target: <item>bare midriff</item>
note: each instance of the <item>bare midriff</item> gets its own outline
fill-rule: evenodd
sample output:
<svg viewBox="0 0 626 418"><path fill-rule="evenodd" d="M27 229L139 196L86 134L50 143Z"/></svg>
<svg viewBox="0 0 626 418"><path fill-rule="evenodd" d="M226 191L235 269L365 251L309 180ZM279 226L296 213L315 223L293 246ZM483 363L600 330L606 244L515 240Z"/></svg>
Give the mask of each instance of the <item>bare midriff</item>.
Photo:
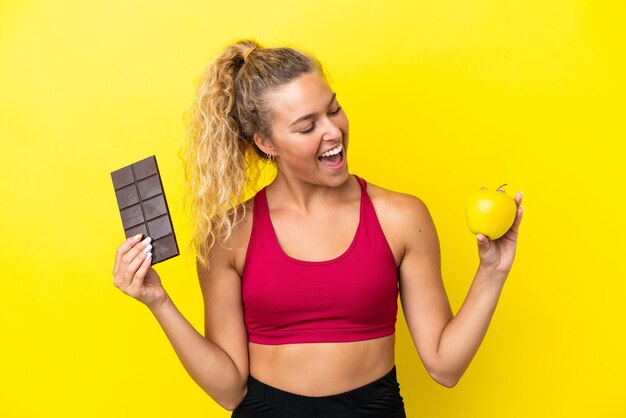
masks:
<svg viewBox="0 0 626 418"><path fill-rule="evenodd" d="M393 368L395 360L395 333L385 337L354 342L312 343L269 345L249 342L250 374L256 379L266 384L285 391L306 396L328 396L348 391L365 385L383 376Z"/></svg>

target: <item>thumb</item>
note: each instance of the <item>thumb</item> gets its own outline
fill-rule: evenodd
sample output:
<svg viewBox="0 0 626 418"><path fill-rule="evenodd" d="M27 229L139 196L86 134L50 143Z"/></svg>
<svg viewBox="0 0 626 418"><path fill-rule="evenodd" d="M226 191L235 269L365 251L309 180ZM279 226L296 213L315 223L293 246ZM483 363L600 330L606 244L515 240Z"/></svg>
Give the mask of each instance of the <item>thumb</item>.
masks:
<svg viewBox="0 0 626 418"><path fill-rule="evenodd" d="M491 240L486 236L482 234L476 234L476 238L478 241L478 247L481 252L487 251L491 245Z"/></svg>

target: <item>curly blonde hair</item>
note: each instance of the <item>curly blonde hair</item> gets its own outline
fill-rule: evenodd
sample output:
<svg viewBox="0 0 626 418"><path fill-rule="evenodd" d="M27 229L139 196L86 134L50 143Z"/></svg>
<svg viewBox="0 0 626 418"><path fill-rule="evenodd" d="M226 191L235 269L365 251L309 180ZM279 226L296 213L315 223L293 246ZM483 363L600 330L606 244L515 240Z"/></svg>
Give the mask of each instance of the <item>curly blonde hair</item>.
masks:
<svg viewBox="0 0 626 418"><path fill-rule="evenodd" d="M230 239L234 226L245 217L245 205L241 205L248 190L254 190L263 166L262 162L267 162L268 158L256 145L253 138L255 133L268 138L272 137L271 127L274 115L266 97L267 92L290 82L303 74L317 71L326 79L326 74L320 62L310 54L290 48L263 48L254 40L241 40L224 48L222 52L209 63L198 81L195 99L184 113L185 139L181 144L179 156L183 161L185 173L185 202L191 204L192 236L190 245L195 247L197 259L203 267L209 268L208 254L216 242L223 244Z"/></svg>

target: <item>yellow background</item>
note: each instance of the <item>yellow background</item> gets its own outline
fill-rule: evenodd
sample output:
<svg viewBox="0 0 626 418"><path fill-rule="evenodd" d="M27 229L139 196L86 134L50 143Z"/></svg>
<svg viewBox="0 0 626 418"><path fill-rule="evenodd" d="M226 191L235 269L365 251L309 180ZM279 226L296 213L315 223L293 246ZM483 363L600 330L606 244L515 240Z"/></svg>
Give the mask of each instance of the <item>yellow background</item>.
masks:
<svg viewBox="0 0 626 418"><path fill-rule="evenodd" d="M349 170L378 185L420 196L430 208L441 240L443 276L454 312L461 306L478 264L476 241L465 226L464 199L474 189L505 184L508 194L523 190L525 213L515 262L484 343L458 386L448 390L431 380L418 358L400 310L397 343L398 376L409 417L626 417L624 339L625 254L624 181L624 3L619 1L482 0L262 2L154 1L2 1L0 5L0 118L2 199L0 317L0 417L230 417L189 378L150 311L112 286L114 250L124 240L109 172L149 155L156 154L183 255L156 267L175 303L197 329L202 329L202 302L191 253L184 246L189 238L188 215L182 208L182 165L176 154L182 134L181 115L193 96L194 84L205 64L229 42L252 36L266 46L288 45L313 52L326 66L351 124Z"/></svg>

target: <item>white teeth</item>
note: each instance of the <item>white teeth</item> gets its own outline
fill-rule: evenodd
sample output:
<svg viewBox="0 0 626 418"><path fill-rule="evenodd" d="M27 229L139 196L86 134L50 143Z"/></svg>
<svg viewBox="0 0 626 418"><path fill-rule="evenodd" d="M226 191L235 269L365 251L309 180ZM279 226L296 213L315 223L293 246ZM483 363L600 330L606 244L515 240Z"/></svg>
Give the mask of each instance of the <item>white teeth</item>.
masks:
<svg viewBox="0 0 626 418"><path fill-rule="evenodd" d="M326 157L340 153L343 149L343 147L341 143L339 146L324 153L319 156L324 157Z"/></svg>

